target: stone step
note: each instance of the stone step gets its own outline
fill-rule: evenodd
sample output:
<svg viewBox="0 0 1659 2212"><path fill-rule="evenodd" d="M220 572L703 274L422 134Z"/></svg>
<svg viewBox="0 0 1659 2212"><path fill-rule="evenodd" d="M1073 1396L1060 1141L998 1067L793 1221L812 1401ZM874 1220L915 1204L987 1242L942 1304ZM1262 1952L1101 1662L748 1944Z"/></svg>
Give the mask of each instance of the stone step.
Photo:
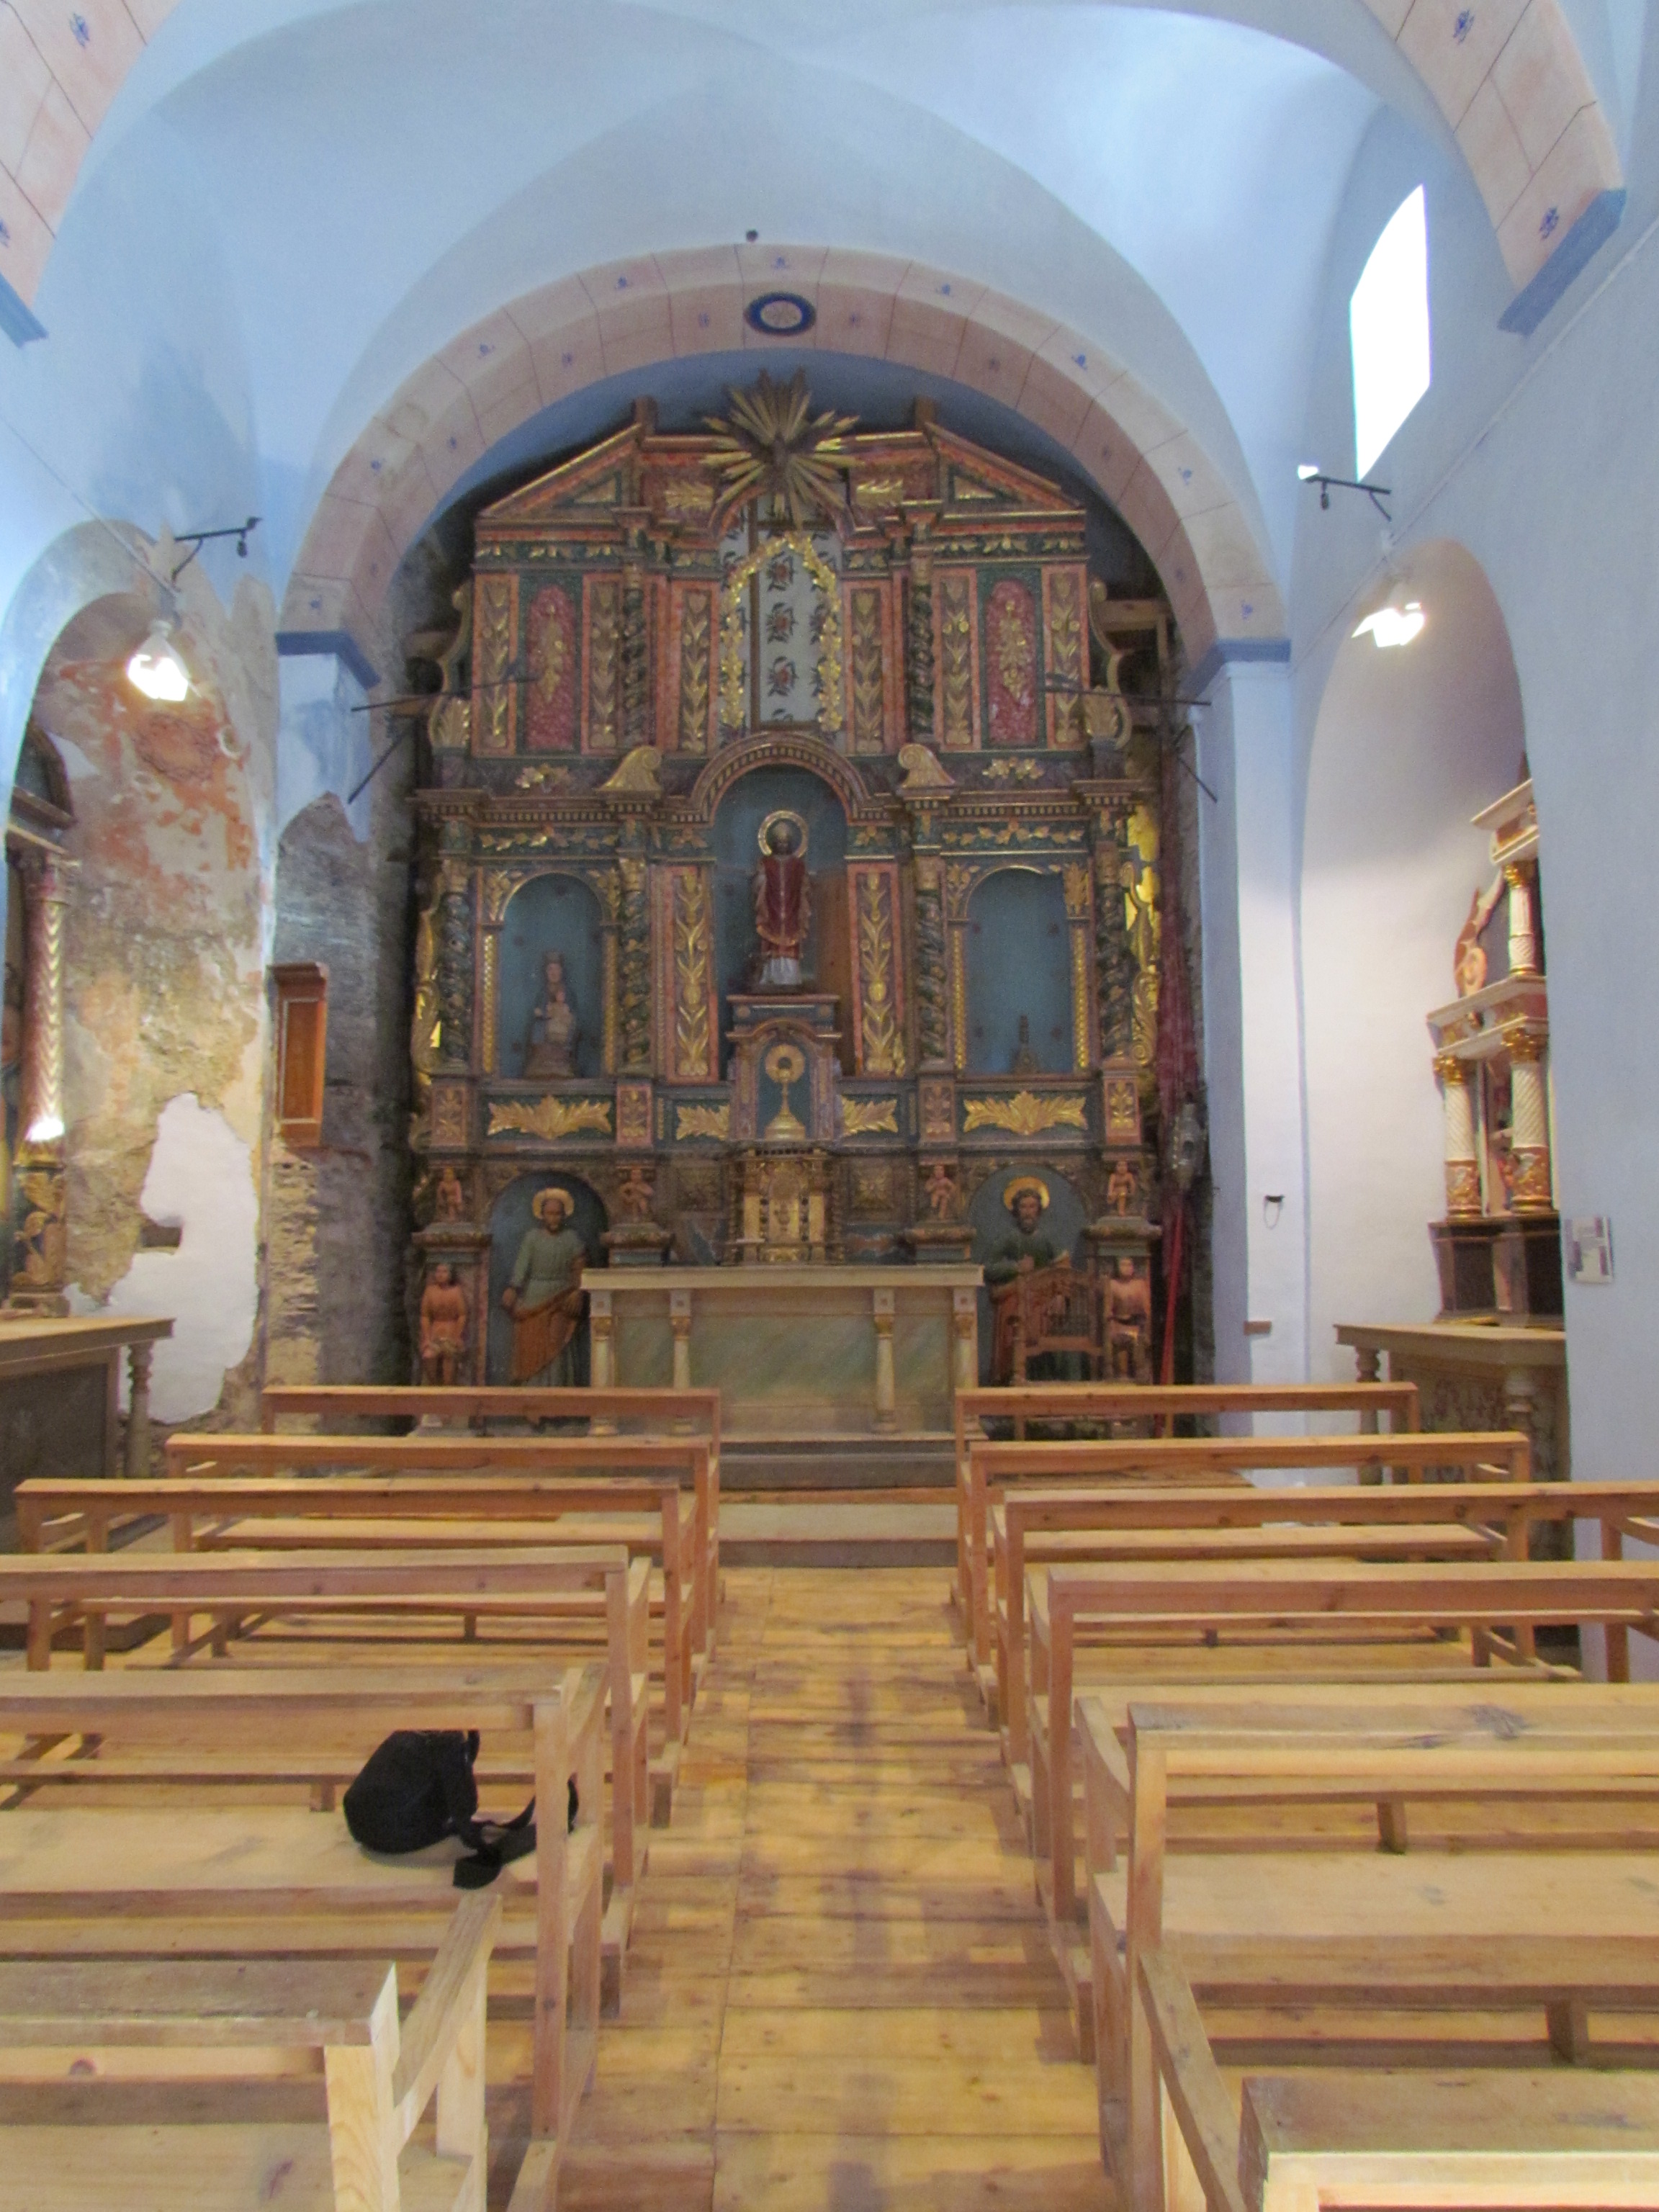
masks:
<svg viewBox="0 0 1659 2212"><path fill-rule="evenodd" d="M723 1565L783 1567L847 1567L951 1566L956 1557L955 1504L899 1502L876 1495L856 1502L792 1497L781 1502L727 1502L723 1493L720 1512L720 1552ZM723 1451L722 1490L726 1487Z"/></svg>
<svg viewBox="0 0 1659 2212"><path fill-rule="evenodd" d="M954 1481L953 1446L948 1435L909 1437L725 1437L721 1447L721 1491L726 1498L748 1492L951 1491Z"/></svg>

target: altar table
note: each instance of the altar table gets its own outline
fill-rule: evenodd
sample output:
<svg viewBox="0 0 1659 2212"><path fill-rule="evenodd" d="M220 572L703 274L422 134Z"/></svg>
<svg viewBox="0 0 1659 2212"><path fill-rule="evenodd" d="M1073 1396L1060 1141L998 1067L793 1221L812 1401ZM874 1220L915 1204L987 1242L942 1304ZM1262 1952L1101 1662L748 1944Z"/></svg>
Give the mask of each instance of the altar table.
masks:
<svg viewBox="0 0 1659 2212"><path fill-rule="evenodd" d="M722 1393L722 1430L731 1437L950 1433L953 1390L977 1383L977 1297L982 1272L974 1265L872 1266L822 1264L595 1271L587 1273L593 1387L717 1387Z"/></svg>
<svg viewBox="0 0 1659 2212"><path fill-rule="evenodd" d="M1519 1429L1532 1439L1534 1474L1543 1480L1570 1478L1570 1435L1565 1331L1557 1328L1446 1321L1420 1325L1340 1324L1334 1330L1338 1343L1355 1350L1358 1380L1378 1380L1381 1358L1388 1358L1388 1380L1416 1382L1419 1391L1421 1423L1424 1429Z"/></svg>
<svg viewBox="0 0 1659 2212"><path fill-rule="evenodd" d="M18 1483L31 1477L112 1478L121 1473L136 1477L149 1471L149 1380L154 1345L172 1334L171 1318L51 1317L9 1313L0 1318L0 1546L12 1541L12 1495ZM128 1362L131 1400L123 1441L118 1403L119 1364L124 1350Z"/></svg>

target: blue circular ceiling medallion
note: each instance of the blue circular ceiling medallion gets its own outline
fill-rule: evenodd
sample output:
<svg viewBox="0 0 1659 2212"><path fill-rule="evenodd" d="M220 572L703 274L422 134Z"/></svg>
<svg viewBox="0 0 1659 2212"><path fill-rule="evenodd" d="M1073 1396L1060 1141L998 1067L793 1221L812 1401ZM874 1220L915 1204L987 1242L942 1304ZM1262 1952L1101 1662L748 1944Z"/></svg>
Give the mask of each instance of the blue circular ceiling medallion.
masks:
<svg viewBox="0 0 1659 2212"><path fill-rule="evenodd" d="M799 335L811 328L816 321L816 310L810 301L799 295L785 292L774 292L762 295L750 301L744 311L744 318L750 327L761 335L783 337Z"/></svg>

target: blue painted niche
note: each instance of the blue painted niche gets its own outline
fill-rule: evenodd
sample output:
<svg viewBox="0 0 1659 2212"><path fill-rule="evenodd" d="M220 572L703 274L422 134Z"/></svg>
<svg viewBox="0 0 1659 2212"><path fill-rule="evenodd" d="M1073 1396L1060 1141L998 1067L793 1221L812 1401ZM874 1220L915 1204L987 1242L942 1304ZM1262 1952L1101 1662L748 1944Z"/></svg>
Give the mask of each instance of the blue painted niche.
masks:
<svg viewBox="0 0 1659 2212"><path fill-rule="evenodd" d="M976 1074L1009 1074L1018 1049L1019 1018L1029 1018L1030 1046L1042 1073L1065 1073L1073 1069L1070 934L1060 877L1012 866L995 872L975 886L969 905L965 949L968 1006L967 1070Z"/></svg>
<svg viewBox="0 0 1659 2212"><path fill-rule="evenodd" d="M715 948L720 995L721 1065L726 1060L725 1039L730 1026L729 995L749 987L749 966L757 946L753 919L753 878L760 860L758 835L761 821L777 808L799 813L808 824L807 868L812 897L805 969L809 984L823 990L839 988L835 960L824 957L835 918L843 910L836 894L845 884L846 818L838 796L827 783L806 769L774 765L759 768L739 779L721 800L714 822ZM805 1086L795 1100L798 1109Z"/></svg>
<svg viewBox="0 0 1659 2212"><path fill-rule="evenodd" d="M564 958L567 991L580 1025L574 1066L579 1077L594 1077L603 1073L603 985L602 914L597 896L583 881L568 875L550 874L535 877L515 894L507 908L501 938L495 1066L504 1077L522 1077L532 1018L541 997L544 962L548 952L558 951Z"/></svg>
<svg viewBox="0 0 1659 2212"><path fill-rule="evenodd" d="M491 1212L486 1378L490 1383L510 1384L512 1322L501 1304L523 1236L532 1224L531 1201L536 1192L555 1184L568 1191L574 1203L573 1225L584 1242L588 1269L605 1266L606 1255L599 1239L609 1221L603 1202L586 1182L552 1167L520 1176L501 1194ZM588 1382L589 1330L584 1317L575 1341L577 1381L583 1387Z"/></svg>

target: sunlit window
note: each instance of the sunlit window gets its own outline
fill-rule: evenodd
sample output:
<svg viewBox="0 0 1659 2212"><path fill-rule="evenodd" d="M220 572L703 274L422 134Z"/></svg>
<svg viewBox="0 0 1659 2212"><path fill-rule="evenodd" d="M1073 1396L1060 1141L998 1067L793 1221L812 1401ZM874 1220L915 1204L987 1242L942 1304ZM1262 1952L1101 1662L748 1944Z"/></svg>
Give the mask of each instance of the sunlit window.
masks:
<svg viewBox="0 0 1659 2212"><path fill-rule="evenodd" d="M1379 237L1352 296L1350 315L1355 416L1357 475L1365 477L1429 386L1431 374L1425 193L1419 185L1401 206Z"/></svg>

